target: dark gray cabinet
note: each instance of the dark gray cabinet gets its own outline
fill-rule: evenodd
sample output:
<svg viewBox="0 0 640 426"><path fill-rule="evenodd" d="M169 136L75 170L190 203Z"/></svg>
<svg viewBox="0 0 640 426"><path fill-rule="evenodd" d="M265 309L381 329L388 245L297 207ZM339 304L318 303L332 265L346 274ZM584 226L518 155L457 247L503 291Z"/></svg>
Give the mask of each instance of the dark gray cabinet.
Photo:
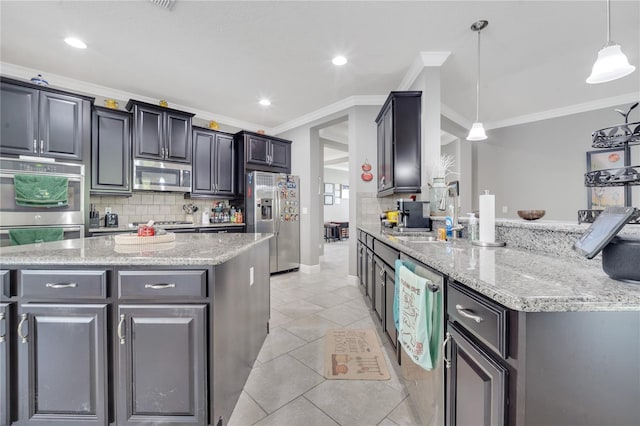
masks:
<svg viewBox="0 0 640 426"><path fill-rule="evenodd" d="M386 281L385 280L385 266L381 259L374 255L373 262L373 302L372 304L376 315L381 322L384 318L384 294Z"/></svg>
<svg viewBox="0 0 640 426"><path fill-rule="evenodd" d="M125 108L133 113L133 135L134 157L186 163L191 163L192 147L192 118L194 114L162 107L130 99Z"/></svg>
<svg viewBox="0 0 640 426"><path fill-rule="evenodd" d="M91 193L95 194L126 195L131 195L131 135L130 130L131 114L127 112L114 110L100 107L94 107L92 124L91 181Z"/></svg>
<svg viewBox="0 0 640 426"><path fill-rule="evenodd" d="M117 391L118 396L117 425L143 425L163 423L179 426L207 424L207 380L206 329L205 325L206 305L125 305L118 307L117 339L117 356L118 360Z"/></svg>
<svg viewBox="0 0 640 426"><path fill-rule="evenodd" d="M369 304L373 309L374 295L374 288L373 290L374 282L374 274L373 251L367 247L366 252L366 272L365 270L366 278L366 293Z"/></svg>
<svg viewBox="0 0 640 426"><path fill-rule="evenodd" d="M107 304L48 304L26 303L19 306L18 340L19 424L24 425L104 425L108 423L107 400L108 393L107 382Z"/></svg>
<svg viewBox="0 0 640 426"><path fill-rule="evenodd" d="M377 179L378 193L380 197L396 193L419 193L421 185L421 98L422 92L416 91L408 91L404 92L391 92L376 119L377 127L378 160L377 158L378 172Z"/></svg>
<svg viewBox="0 0 640 426"><path fill-rule="evenodd" d="M451 366L447 371L447 425L471 425L498 426L508 424L506 419L507 407L507 400L508 370L484 348L465 335L463 330L455 324L449 323L447 329L447 337L449 341Z"/></svg>
<svg viewBox="0 0 640 426"><path fill-rule="evenodd" d="M192 189L192 195L234 196L235 192L235 173L236 169L235 152L235 144L233 135L197 127L193 129L193 173L194 179Z"/></svg>
<svg viewBox="0 0 640 426"><path fill-rule="evenodd" d="M83 144L88 143L90 135L91 105L94 99L51 89L43 89L28 83L2 78L0 98L1 130L1 141L0 150L1 154L39 156L71 160L83 160Z"/></svg>
<svg viewBox="0 0 640 426"><path fill-rule="evenodd" d="M365 296L366 294L366 248L365 243L358 241L357 246L357 270L358 282L360 286L362 292Z"/></svg>
<svg viewBox="0 0 640 426"><path fill-rule="evenodd" d="M235 134L238 164L236 175L236 180L238 187L238 193L244 194L244 179L245 173L252 171L261 171L291 174L291 141L271 136L267 136L260 134L247 131L242 131Z"/></svg>
<svg viewBox="0 0 640 426"><path fill-rule="evenodd" d="M11 351L10 344L12 341L10 334L13 323L11 316L11 311L10 307L15 304L4 303L0 303L0 425L4 426L10 424L11 420L11 412L12 400L10 397L11 371L10 367L11 361Z"/></svg>
<svg viewBox="0 0 640 426"><path fill-rule="evenodd" d="M385 313L383 323L383 329L389 340L393 348L397 351L399 350L397 338L398 339L394 316L393 313L393 308L395 293L395 272L393 269L386 267L384 278L385 283L384 290L384 311Z"/></svg>

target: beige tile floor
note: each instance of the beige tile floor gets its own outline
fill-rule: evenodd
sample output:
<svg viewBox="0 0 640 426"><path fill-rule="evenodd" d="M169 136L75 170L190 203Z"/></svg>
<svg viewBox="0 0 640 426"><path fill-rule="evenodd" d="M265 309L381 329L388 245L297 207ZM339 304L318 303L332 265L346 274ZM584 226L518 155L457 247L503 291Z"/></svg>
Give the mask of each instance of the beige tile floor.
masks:
<svg viewBox="0 0 640 426"><path fill-rule="evenodd" d="M228 424L232 426L268 425L285 426L341 425L346 426L406 426L420 424L411 408L407 392L393 363L389 361L389 344L382 338L392 377L390 381L361 381L327 380L323 377L323 337L327 328L379 328L373 320L354 279L348 279L348 241L325 244L325 254L320 261L321 272L310 274L294 272L271 276L271 329Z"/></svg>

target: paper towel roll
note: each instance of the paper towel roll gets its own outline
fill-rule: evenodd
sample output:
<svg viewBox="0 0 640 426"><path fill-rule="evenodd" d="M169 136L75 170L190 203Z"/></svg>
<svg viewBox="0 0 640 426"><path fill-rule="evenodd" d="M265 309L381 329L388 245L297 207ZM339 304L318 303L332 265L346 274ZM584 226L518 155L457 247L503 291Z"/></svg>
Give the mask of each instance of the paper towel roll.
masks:
<svg viewBox="0 0 640 426"><path fill-rule="evenodd" d="M479 212L480 216L479 221L479 240L482 242L495 243L495 195L489 194L489 192L485 190L485 194L480 195L479 202Z"/></svg>

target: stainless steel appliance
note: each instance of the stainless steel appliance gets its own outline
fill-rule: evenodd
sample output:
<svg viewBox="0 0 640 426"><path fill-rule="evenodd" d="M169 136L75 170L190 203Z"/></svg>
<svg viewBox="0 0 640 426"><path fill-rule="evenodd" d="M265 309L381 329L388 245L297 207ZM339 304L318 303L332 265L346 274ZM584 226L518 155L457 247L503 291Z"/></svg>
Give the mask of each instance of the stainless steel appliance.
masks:
<svg viewBox="0 0 640 426"><path fill-rule="evenodd" d="M190 192L192 183L192 168L191 164L176 163L159 161L136 159L133 166L133 190L140 190L164 191L173 192Z"/></svg>
<svg viewBox="0 0 640 426"><path fill-rule="evenodd" d="M426 370L416 364L403 348L400 348L401 366L402 375L419 418L420 424L428 426L443 426L445 422L445 360L441 352L439 358L433 370ZM415 274L430 280L429 291L444 292L444 278L440 273L403 254L400 258L405 262L415 263ZM445 324L444 307L440 305L438 322L439 326L437 334L440 338L438 348L442 348ZM442 304L445 298L441 298Z"/></svg>
<svg viewBox="0 0 640 426"><path fill-rule="evenodd" d="M51 161L45 159L28 157L22 158L9 158L1 157L0 162L0 245L4 246L9 245L9 230L13 228L21 228L56 227L63 228L64 234L64 239L79 238L84 237L85 174L84 165ZM14 178L15 174L32 175L57 176L66 177L68 181L67 205L51 207L23 206L17 204L15 198Z"/></svg>
<svg viewBox="0 0 640 426"><path fill-rule="evenodd" d="M274 238L270 239L270 273L298 269L300 264L300 211L299 188L299 177L290 175L254 171L246 175L245 206L247 233L274 233Z"/></svg>

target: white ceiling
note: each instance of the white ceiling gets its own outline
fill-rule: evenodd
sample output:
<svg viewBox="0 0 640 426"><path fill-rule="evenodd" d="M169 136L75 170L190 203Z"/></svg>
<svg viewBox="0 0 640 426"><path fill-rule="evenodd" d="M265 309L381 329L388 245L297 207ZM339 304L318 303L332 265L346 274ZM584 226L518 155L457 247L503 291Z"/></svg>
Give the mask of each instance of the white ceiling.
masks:
<svg viewBox="0 0 640 426"><path fill-rule="evenodd" d="M211 113L222 122L242 123L249 127L273 129L339 101L358 95L384 95L397 88L420 52L447 51L452 53L442 67L441 96L444 112L462 124L475 119L476 35L468 27L477 19L487 19L490 25L482 33L481 119L491 127L545 111L570 108L577 104L629 102L640 97L640 71L614 82L590 86L584 82L599 50L606 41L605 1L314 1L310 2L242 1L177 1L171 12L145 1L5 1L0 1L0 56L5 74L17 65L42 72L46 77L59 75L117 90ZM612 38L620 44L632 64L640 68L640 1L613 0L611 9ZM71 34L81 38L90 46L81 52L68 46L61 41ZM339 53L346 55L350 63L340 68L332 66L330 58ZM266 109L257 103L262 96L270 97L272 105Z"/></svg>

